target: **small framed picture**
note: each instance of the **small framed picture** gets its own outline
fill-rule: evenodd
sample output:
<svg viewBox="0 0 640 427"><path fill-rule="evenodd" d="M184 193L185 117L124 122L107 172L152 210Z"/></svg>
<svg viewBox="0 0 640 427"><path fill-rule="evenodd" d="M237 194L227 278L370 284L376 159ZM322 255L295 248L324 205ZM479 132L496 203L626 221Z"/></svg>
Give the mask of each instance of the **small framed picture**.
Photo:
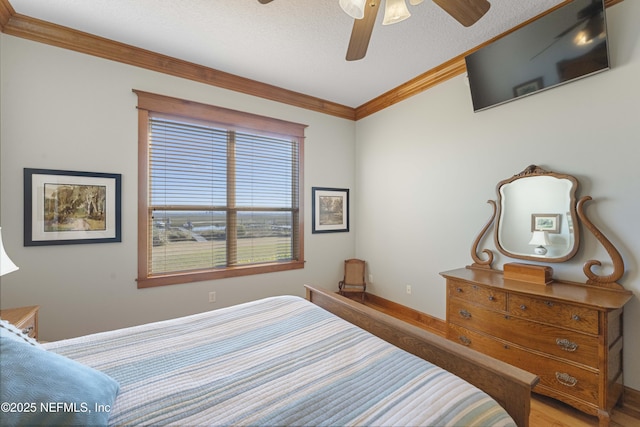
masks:
<svg viewBox="0 0 640 427"><path fill-rule="evenodd" d="M115 174L24 168L24 246L30 246L121 242L121 174Z"/></svg>
<svg viewBox="0 0 640 427"><path fill-rule="evenodd" d="M560 214L531 214L531 231L546 231L549 233L557 234L560 233Z"/></svg>
<svg viewBox="0 0 640 427"><path fill-rule="evenodd" d="M312 187L312 233L349 232L349 189Z"/></svg>

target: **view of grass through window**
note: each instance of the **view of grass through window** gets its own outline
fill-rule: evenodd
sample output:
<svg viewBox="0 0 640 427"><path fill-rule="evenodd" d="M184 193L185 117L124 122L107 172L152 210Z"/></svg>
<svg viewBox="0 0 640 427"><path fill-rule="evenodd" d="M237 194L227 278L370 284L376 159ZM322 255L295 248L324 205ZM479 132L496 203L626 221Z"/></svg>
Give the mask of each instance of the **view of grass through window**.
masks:
<svg viewBox="0 0 640 427"><path fill-rule="evenodd" d="M153 217L153 243L152 272L163 273L179 271L216 268L223 268L227 266L226 214L209 212L155 211ZM292 217L291 213L242 212L238 214L236 257L238 265L283 261L292 259Z"/></svg>

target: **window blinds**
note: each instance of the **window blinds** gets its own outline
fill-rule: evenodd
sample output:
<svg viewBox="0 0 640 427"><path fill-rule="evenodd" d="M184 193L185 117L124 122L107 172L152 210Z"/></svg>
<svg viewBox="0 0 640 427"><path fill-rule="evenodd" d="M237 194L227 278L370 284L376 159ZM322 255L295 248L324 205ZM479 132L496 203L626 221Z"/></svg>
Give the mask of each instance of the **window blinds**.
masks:
<svg viewBox="0 0 640 427"><path fill-rule="evenodd" d="M294 236L299 214L299 145L297 139L268 136L244 132L213 123L190 122L161 115L151 115L149 122L149 194L148 209L150 233L153 241L148 264L151 275L165 273L274 262L296 259L298 255Z"/></svg>

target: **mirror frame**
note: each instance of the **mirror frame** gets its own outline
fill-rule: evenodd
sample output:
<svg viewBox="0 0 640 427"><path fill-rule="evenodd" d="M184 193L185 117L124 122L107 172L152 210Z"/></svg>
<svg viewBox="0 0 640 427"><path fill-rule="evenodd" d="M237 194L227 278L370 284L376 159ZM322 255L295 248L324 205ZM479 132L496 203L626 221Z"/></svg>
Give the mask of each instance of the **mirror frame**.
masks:
<svg viewBox="0 0 640 427"><path fill-rule="evenodd" d="M530 165L521 172L509 178L499 182L496 188L497 196L497 207L496 220L494 230L494 239L496 248L503 254L512 258L542 262L559 263L564 262L575 256L580 246L580 238L579 221L577 220L576 201L576 194L578 186L578 182L576 178L571 175L552 172L535 165ZM554 257L544 257L510 252L500 244L500 230L501 219L504 212L502 194L501 188L518 180L542 176L552 177L558 179L565 179L571 181L571 187L569 190L569 205L567 210L570 214L573 225L573 245L565 255Z"/></svg>
<svg viewBox="0 0 640 427"><path fill-rule="evenodd" d="M576 203L575 196L578 184L576 178L570 175L553 173L545 170L535 165L530 165L522 172L506 180L500 182L497 187L499 197L501 185L526 177L541 175L549 175L568 179L573 183L570 198L570 210L574 223L575 240L573 250L565 256L552 259L515 255L505 250L500 245L498 239L498 226L496 222L494 236L495 246L505 255L509 257L539 261L563 262L574 256L580 247L580 224L587 228L604 248L611 259L612 269L611 274L598 274L592 269L602 267L602 262L596 259L591 259L584 262L582 270L587 278L585 285L613 289L625 289L617 282L625 273L624 262L620 253L615 247L587 216L585 206L593 199L589 196L582 196ZM478 252L482 240L496 220L497 205L495 200L487 200L493 209L492 215L475 239L471 248L471 257L474 262L466 267L472 269L487 269L491 270L494 257L492 250L486 248L481 251L484 257L480 256Z"/></svg>

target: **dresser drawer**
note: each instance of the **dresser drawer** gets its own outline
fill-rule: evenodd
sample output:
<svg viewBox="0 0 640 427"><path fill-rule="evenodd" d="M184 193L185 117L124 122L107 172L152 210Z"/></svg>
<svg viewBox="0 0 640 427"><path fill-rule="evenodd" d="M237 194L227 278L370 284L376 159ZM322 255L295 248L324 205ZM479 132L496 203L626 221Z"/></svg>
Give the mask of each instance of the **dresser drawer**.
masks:
<svg viewBox="0 0 640 427"><path fill-rule="evenodd" d="M568 395L593 404L598 404L598 374L592 370L584 369L555 359L530 352L523 348L465 328L457 325L449 325L447 333L450 339L507 363L536 374L540 377L540 384L560 393ZM534 388L535 392L542 392L542 389Z"/></svg>
<svg viewBox="0 0 640 427"><path fill-rule="evenodd" d="M505 313L499 313L470 303L465 300L453 299L449 299L447 307L447 319L448 323L457 324L466 328L491 334L496 334L495 328L494 324L506 315Z"/></svg>
<svg viewBox="0 0 640 427"><path fill-rule="evenodd" d="M598 310L563 303L554 301L512 294L509 297L508 306L508 310L511 314L530 319L595 335L599 333Z"/></svg>
<svg viewBox="0 0 640 427"><path fill-rule="evenodd" d="M540 384L544 385L552 389L561 393L566 394L596 405L598 404L598 380L599 374L557 361L553 360L540 360L535 363L540 363L541 369L536 373L540 378ZM538 359L543 359L539 356L534 357Z"/></svg>
<svg viewBox="0 0 640 427"><path fill-rule="evenodd" d="M449 322L473 330L478 331L514 344L569 360L595 368L598 368L598 338L593 336L581 333L534 322L507 314L495 312L458 300L450 300L449 305Z"/></svg>
<svg viewBox="0 0 640 427"><path fill-rule="evenodd" d="M496 310L505 311L507 307L507 295L505 292L472 284L465 282L453 280L448 281L448 292L450 297L458 298L462 298L467 301L487 307Z"/></svg>

